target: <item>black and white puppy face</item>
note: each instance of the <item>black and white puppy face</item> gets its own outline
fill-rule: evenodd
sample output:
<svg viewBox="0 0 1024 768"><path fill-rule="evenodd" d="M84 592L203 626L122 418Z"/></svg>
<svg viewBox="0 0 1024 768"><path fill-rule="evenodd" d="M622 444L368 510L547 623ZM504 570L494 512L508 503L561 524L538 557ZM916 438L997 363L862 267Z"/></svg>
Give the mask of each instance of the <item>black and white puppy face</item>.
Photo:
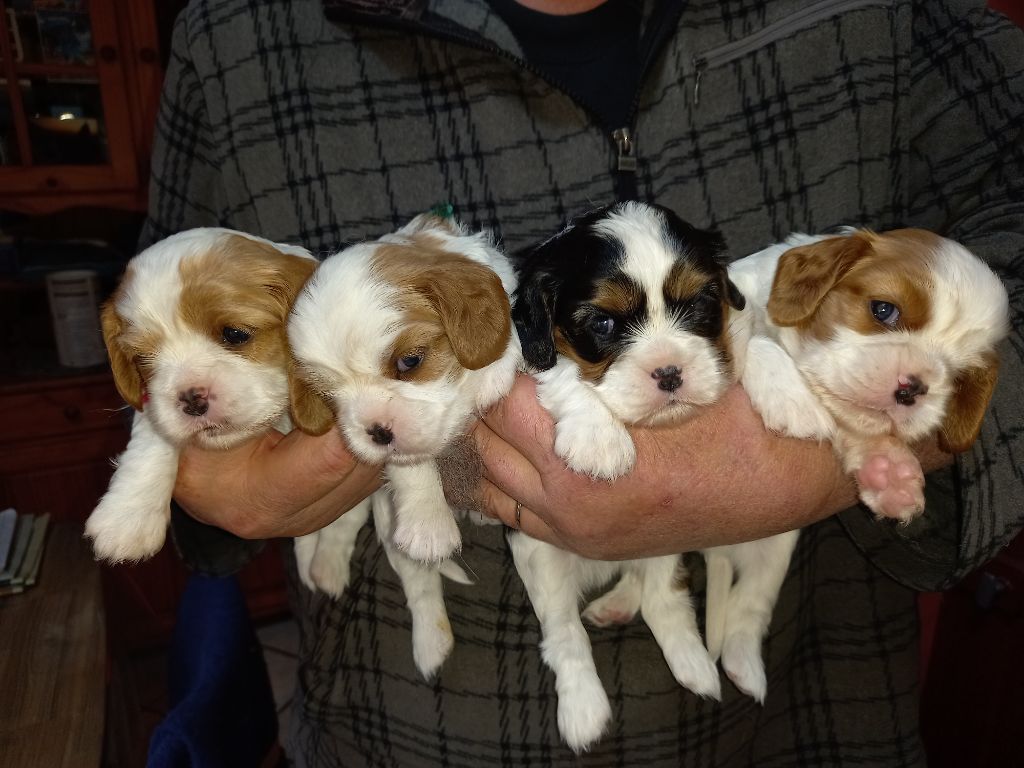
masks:
<svg viewBox="0 0 1024 768"><path fill-rule="evenodd" d="M512 313L528 366L545 371L559 364L578 366L580 378L594 388L616 417L629 424L655 425L685 417L693 408L715 402L730 381L731 367L725 331L727 307L742 309L744 300L718 261L725 248L720 235L692 227L666 208L628 201L589 212L521 257L519 282Z"/></svg>

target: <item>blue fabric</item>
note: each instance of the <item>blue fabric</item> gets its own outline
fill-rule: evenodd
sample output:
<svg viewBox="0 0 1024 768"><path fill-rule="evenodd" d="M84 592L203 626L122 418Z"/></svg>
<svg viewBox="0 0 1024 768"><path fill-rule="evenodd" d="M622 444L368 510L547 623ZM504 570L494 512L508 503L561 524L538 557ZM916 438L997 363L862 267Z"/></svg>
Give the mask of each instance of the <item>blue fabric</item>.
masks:
<svg viewBox="0 0 1024 768"><path fill-rule="evenodd" d="M169 656L168 692L170 710L151 736L147 765L151 768L249 768L258 766L277 740L276 708L262 651L249 617L242 592L235 577L216 578L195 574L190 577L180 604Z"/></svg>

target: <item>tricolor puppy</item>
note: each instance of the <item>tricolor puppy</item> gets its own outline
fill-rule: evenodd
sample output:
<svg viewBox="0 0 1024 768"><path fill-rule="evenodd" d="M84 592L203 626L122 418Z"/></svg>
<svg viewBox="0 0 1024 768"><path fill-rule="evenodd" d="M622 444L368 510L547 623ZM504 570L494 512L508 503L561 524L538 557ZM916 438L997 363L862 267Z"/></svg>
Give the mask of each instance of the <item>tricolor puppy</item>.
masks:
<svg viewBox="0 0 1024 768"><path fill-rule="evenodd" d="M216 449L229 448L271 427L289 430L286 322L293 299L316 266L316 260L302 248L274 243L246 234L222 228L199 228L181 232L156 243L132 259L117 290L101 310L102 329L118 392L135 410L131 435L107 491L86 522L86 535L92 539L96 557L114 562L144 560L163 546L180 450L186 443Z"/></svg>
<svg viewBox="0 0 1024 768"><path fill-rule="evenodd" d="M851 229L838 236L798 235L730 265L730 276L748 299L748 310L735 317L731 331L744 387L768 428L796 437L829 440L858 487L861 501L878 516L908 522L924 510L924 476L911 445L937 437L940 448L951 453L965 451L976 439L996 381L998 362L996 347L1008 330L1008 297L1000 280L983 262L959 244L923 230L905 229L881 233ZM724 669L741 689L762 700L766 686L760 648L798 533L792 532L761 541L708 551L708 644L714 656L721 650Z"/></svg>
<svg viewBox="0 0 1024 768"><path fill-rule="evenodd" d="M474 417L509 392L521 360L518 338L512 331L508 294L515 287L511 266L486 233L468 234L453 220L422 214L400 230L372 242L356 244L326 259L296 301L287 330L295 361L291 392L295 424L307 432L322 433L337 425L353 453L365 463L383 463L395 506L392 540L399 549L416 560L437 563L460 550L459 527L444 497L435 460L455 439L463 435Z"/></svg>
<svg viewBox="0 0 1024 768"><path fill-rule="evenodd" d="M727 314L745 304L719 260L725 247L718 235L691 227L666 208L625 202L592 211L528 253L522 262L513 313L527 363L534 372L540 403L554 416L557 452L573 470L609 480L629 472L635 461L634 447L626 426L667 424L687 418L699 407L713 403L733 380L726 329ZM681 558L674 556L619 562L590 561L513 531L508 542L541 625L543 658L556 674L559 731L573 750L585 750L602 735L612 711L596 670L579 609L583 594L621 576L616 588L589 606L584 616L597 625L629 621L639 609L653 633L677 681L700 695L719 696L719 675L699 635L689 593L680 581Z"/></svg>

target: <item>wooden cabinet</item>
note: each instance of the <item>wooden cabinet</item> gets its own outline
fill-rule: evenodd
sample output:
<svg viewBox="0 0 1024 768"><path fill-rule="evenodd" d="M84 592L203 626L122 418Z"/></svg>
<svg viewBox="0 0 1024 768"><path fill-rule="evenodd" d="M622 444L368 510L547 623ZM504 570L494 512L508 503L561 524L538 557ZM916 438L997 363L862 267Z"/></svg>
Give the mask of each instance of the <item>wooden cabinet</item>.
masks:
<svg viewBox="0 0 1024 768"><path fill-rule="evenodd" d="M162 76L154 5L136 0L0 0L0 208L26 213L41 213L76 205L98 205L136 210L145 209L148 162Z"/></svg>
<svg viewBox="0 0 1024 768"><path fill-rule="evenodd" d="M112 472L111 459L122 451L128 440L131 414L125 410L108 371L55 375L27 380L11 379L0 381L0 497L0 509L11 505L23 513L50 513L55 521L67 521L79 530L107 486ZM154 558L141 564L102 567L109 642L116 651L166 643L174 624L178 600L187 579L186 571L170 543ZM280 557L273 543L239 575L254 619L280 615L286 611L285 585Z"/></svg>

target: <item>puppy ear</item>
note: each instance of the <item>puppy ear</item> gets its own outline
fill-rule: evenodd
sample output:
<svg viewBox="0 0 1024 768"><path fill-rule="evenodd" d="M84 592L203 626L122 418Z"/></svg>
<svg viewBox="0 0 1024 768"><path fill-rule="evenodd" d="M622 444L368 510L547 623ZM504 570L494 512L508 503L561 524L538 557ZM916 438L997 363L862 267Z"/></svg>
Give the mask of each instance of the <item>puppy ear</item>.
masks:
<svg viewBox="0 0 1024 768"><path fill-rule="evenodd" d="M767 306L768 315L775 324L781 326L792 326L800 324L809 319L815 312L827 293L845 276L852 266L872 251L872 238L868 233L858 233L831 238L789 249L780 257L774 278Z"/></svg>
<svg viewBox="0 0 1024 768"><path fill-rule="evenodd" d="M554 307L557 285L553 276L538 269L524 277L514 294L512 318L519 336L524 357L528 365L538 371L548 370L556 364L556 355L554 335Z"/></svg>
<svg viewBox="0 0 1024 768"><path fill-rule="evenodd" d="M462 260L456 263L428 271L424 276L426 282L420 287L439 315L452 348L461 366L469 370L477 370L499 359L505 351L511 334L511 324L509 300L499 277L494 271L474 262Z"/></svg>
<svg viewBox="0 0 1024 768"><path fill-rule="evenodd" d="M734 283L726 276L724 277L726 293L726 300L729 306L736 310L740 310L744 309L746 302L745 297Z"/></svg>
<svg viewBox="0 0 1024 768"><path fill-rule="evenodd" d="M135 409L141 411L143 407L144 383L140 373L132 357L121 342L121 336L124 330L123 321L116 311L114 297L103 303L101 311L101 325L104 342L107 350L116 388L123 399Z"/></svg>
<svg viewBox="0 0 1024 768"><path fill-rule="evenodd" d="M272 303L273 311L282 321L286 318L295 299L303 286L318 265L317 260L285 251L276 244L255 240L232 233L224 241L224 247L230 251L230 259L225 261L234 274L245 274L262 288L261 298Z"/></svg>
<svg viewBox="0 0 1024 768"><path fill-rule="evenodd" d="M335 424L334 414L321 394L309 386L305 379L298 375L295 362L290 362L288 370L289 398L290 411L293 423L303 432L314 435L322 435L327 433Z"/></svg>
<svg viewBox="0 0 1024 768"><path fill-rule="evenodd" d="M959 375L954 383L955 389L948 406L946 416L939 435L939 447L949 453L959 453L967 450L978 437L985 412L991 399L997 381L999 364L997 355L989 355L984 365L970 368Z"/></svg>

